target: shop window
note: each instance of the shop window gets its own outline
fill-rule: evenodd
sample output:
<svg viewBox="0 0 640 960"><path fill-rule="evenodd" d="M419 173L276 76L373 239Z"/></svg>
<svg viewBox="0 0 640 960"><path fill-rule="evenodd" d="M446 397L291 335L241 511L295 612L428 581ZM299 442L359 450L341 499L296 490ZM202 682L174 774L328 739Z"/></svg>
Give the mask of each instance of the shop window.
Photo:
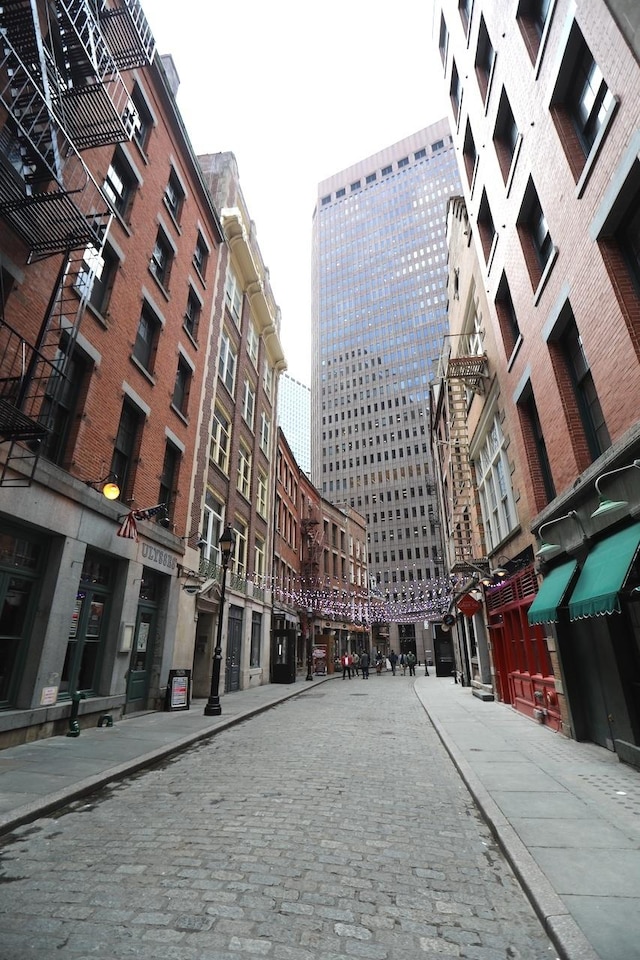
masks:
<svg viewBox="0 0 640 960"><path fill-rule="evenodd" d="M74 606L70 620L67 648L60 681L59 694L63 699L77 692L95 694L99 692L99 670L108 630L113 572L113 565L107 560L88 551L85 558Z"/></svg>

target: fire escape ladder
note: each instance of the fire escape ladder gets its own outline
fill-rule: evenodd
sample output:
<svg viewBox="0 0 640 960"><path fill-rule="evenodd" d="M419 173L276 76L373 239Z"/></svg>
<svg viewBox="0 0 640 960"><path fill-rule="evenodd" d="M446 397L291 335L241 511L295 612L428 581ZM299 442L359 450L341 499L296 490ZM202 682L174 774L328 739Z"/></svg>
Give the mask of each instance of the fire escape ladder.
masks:
<svg viewBox="0 0 640 960"><path fill-rule="evenodd" d="M450 486L452 529L454 541L454 557L457 562L470 555L472 548L472 539L471 518L473 499L473 477L469 449L467 418L467 397L465 380L454 377L448 380L450 445Z"/></svg>
<svg viewBox="0 0 640 960"><path fill-rule="evenodd" d="M55 0L56 25L50 30L49 43L51 59L59 65L61 81L53 92L53 108L67 134L78 151L130 139L135 125L136 115L128 93L101 29L99 20L94 14L89 0Z"/></svg>
<svg viewBox="0 0 640 960"><path fill-rule="evenodd" d="M1 454L0 486L29 486L34 475L43 444L52 430L60 400L69 387L68 373L82 318L96 277L101 269L103 248L108 230L108 224L98 247L90 247L85 250L69 250L62 263L36 342L31 344L4 322L0 322L0 444L8 443L8 449Z"/></svg>
<svg viewBox="0 0 640 960"><path fill-rule="evenodd" d="M101 0L99 16L102 31L118 69L127 70L147 65L152 62L155 51L155 42L139 0L119 0L118 5L108 6L105 0Z"/></svg>
<svg viewBox="0 0 640 960"><path fill-rule="evenodd" d="M32 259L86 247L90 243L99 248L110 215L107 202L54 113L52 89L59 84L55 65L44 49L39 27L30 12L30 3L25 0L10 0L0 5L0 99L9 116L0 134L0 214L30 250Z"/></svg>

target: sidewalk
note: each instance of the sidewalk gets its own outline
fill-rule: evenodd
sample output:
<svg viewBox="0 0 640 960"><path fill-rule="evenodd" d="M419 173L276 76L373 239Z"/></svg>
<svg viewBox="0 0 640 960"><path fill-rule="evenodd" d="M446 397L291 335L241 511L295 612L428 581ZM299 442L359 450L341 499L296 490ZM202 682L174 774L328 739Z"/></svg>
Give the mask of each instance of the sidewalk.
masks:
<svg viewBox="0 0 640 960"><path fill-rule="evenodd" d="M414 688L445 746L486 819L544 925L568 960L632 960L640 959L640 771L619 762L616 755L593 744L574 742L525 718L503 704L482 701L447 678L418 677Z"/></svg>
<svg viewBox="0 0 640 960"><path fill-rule="evenodd" d="M617 756L595 745L576 743L530 721L503 704L481 701L448 678L418 676L413 686L430 719L564 960L640 960L640 772L619 763ZM306 683L302 678L290 685L268 685L223 696L221 717L204 717L204 700L192 701L190 711L144 714L117 722L113 727L90 728L76 738L60 736L0 751L0 835L151 764L331 679L323 676Z"/></svg>

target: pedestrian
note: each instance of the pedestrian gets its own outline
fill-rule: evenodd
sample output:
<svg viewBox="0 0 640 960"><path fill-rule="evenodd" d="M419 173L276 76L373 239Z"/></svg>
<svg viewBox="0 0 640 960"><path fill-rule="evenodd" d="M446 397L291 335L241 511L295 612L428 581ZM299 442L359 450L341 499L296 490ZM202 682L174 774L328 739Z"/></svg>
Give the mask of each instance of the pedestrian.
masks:
<svg viewBox="0 0 640 960"><path fill-rule="evenodd" d="M392 650L389 655L389 660L391 667L392 675L395 676L396 674L396 666L398 658L396 653Z"/></svg>
<svg viewBox="0 0 640 960"><path fill-rule="evenodd" d="M343 673L342 679L348 678L351 679L351 668L352 664L351 662L352 658L347 652L341 657L341 662Z"/></svg>
<svg viewBox="0 0 640 960"><path fill-rule="evenodd" d="M369 655L365 650L360 656L360 665L362 672L362 679L369 679Z"/></svg>
<svg viewBox="0 0 640 960"><path fill-rule="evenodd" d="M406 675L407 658L403 651L400 655L399 661L403 676Z"/></svg>
<svg viewBox="0 0 640 960"><path fill-rule="evenodd" d="M416 660L415 654L410 651L407 655L407 664L409 668L409 676L416 676L415 672Z"/></svg>
<svg viewBox="0 0 640 960"><path fill-rule="evenodd" d="M359 675L359 671L360 659L358 653L354 653L352 659L354 672L356 677L360 676Z"/></svg>
<svg viewBox="0 0 640 960"><path fill-rule="evenodd" d="M376 656L376 673L381 676L382 671L383 661L383 657L381 651L378 650Z"/></svg>

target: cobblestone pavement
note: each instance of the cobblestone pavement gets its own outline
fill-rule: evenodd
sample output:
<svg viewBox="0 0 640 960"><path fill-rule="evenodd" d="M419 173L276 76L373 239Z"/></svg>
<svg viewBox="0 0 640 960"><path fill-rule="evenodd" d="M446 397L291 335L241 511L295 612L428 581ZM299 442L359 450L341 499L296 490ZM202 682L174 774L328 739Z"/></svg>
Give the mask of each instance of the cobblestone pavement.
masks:
<svg viewBox="0 0 640 960"><path fill-rule="evenodd" d="M105 960L238 960L242 957L281 960L405 960L458 957L473 960L554 960L556 953L491 836L416 697L409 678L387 676L328 682L216 736L168 761L10 834L0 845L0 960L60 957Z"/></svg>

